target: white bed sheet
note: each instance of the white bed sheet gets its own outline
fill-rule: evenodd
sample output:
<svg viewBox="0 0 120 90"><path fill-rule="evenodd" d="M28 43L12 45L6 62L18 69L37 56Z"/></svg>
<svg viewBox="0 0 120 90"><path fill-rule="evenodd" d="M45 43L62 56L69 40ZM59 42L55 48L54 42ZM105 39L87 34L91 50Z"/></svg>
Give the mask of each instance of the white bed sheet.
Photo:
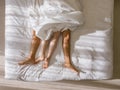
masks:
<svg viewBox="0 0 120 90"><path fill-rule="evenodd" d="M85 22L84 26L73 32L72 31L71 42L71 50L72 60L73 64L77 69L82 71L78 75L69 70L64 67L63 66L64 61L61 41L61 37L60 37L58 46L57 47L54 54L51 59L50 66L45 70L42 69L42 62L36 65L29 65L19 66L18 63L19 61L24 59L29 53L29 51L31 43L31 31L30 26L28 22L28 14L27 10L30 4L32 4L32 0L6 0L6 33L5 31L6 37L6 41L5 54L6 58L5 65L5 78L10 79L15 79L29 81L49 81L64 80L62 79L69 80L77 80L90 79L95 80L104 79L108 79L112 78L113 62L112 40L112 26L113 4L113 0L82 0L83 5L83 9L85 17Z"/></svg>

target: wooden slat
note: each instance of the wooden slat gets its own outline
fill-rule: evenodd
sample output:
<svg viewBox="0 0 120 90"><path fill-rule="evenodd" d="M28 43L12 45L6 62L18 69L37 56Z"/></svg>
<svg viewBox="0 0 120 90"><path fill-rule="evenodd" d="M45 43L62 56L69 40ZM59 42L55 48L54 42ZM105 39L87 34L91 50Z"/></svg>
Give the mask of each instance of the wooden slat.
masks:
<svg viewBox="0 0 120 90"><path fill-rule="evenodd" d="M114 78L120 78L120 0L115 0L114 11L114 30L113 28L114 32L114 61L113 59L114 65Z"/></svg>
<svg viewBox="0 0 120 90"><path fill-rule="evenodd" d="M4 55L4 51L5 43L5 0L0 0L0 55ZM2 41L2 42L1 43L1 41Z"/></svg>

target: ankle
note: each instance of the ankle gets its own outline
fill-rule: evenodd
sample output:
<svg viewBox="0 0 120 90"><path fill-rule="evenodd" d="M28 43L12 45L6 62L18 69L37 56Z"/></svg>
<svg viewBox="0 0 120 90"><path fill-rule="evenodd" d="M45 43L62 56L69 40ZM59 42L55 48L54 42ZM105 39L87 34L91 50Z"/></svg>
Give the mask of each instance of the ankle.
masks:
<svg viewBox="0 0 120 90"><path fill-rule="evenodd" d="M72 64L68 63L63 64L66 66L70 66Z"/></svg>
<svg viewBox="0 0 120 90"><path fill-rule="evenodd" d="M45 52L43 52L42 49L38 56L39 58L44 57L45 57Z"/></svg>
<svg viewBox="0 0 120 90"><path fill-rule="evenodd" d="M29 55L29 58L35 58L35 55Z"/></svg>
<svg viewBox="0 0 120 90"><path fill-rule="evenodd" d="M65 64L70 65L71 65L71 64L70 60L66 60L65 63Z"/></svg>
<svg viewBox="0 0 120 90"><path fill-rule="evenodd" d="M45 58L46 57L41 55L37 58L44 60Z"/></svg>
<svg viewBox="0 0 120 90"><path fill-rule="evenodd" d="M49 61L50 59L50 57L46 57L45 60L45 61Z"/></svg>

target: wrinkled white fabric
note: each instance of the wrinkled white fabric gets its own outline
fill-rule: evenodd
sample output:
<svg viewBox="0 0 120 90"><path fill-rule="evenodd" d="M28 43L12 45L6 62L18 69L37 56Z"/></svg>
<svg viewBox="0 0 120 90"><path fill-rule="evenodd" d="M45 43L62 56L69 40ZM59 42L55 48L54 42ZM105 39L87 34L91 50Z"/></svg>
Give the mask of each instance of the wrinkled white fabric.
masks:
<svg viewBox="0 0 120 90"><path fill-rule="evenodd" d="M82 24L83 24L83 18L81 10L80 1L81 0L44 0L40 2L39 0L35 0L33 6L30 6L29 10L30 18L30 23L32 27L36 32L36 34L40 39L45 40L49 39L52 34L52 32L61 31L68 29L72 30L73 31Z"/></svg>
<svg viewBox="0 0 120 90"><path fill-rule="evenodd" d="M113 60L112 37L113 31L112 27L113 17L112 19L113 11L113 5L114 0L81 0L81 3L83 7L84 16L85 16L85 24L73 32L71 32L71 59L72 63L79 72L79 75L68 69L64 67L64 56L62 48L62 38L60 37L55 51L51 58L49 66L47 69L43 69L42 66L44 62L40 62L39 64L31 65L26 65L20 66L19 67L18 62L25 59L29 54L31 46L32 33L31 28L28 21L30 19L28 18L29 14L28 11L29 7L38 6L33 2L36 0L5 0L6 2L6 31L5 33L6 37L5 58L6 56L5 65L5 78L8 79L17 79L25 81L46 81L67 80L74 80L89 79L95 80L108 79L112 78L113 66ZM40 48L37 55L36 54L36 58L39 56ZM40 1L42 0L37 0Z"/></svg>

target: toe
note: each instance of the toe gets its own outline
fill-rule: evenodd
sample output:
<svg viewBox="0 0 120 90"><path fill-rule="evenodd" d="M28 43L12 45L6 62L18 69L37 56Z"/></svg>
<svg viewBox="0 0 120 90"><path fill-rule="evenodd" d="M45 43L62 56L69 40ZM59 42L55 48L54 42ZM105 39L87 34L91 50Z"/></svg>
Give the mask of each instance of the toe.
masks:
<svg viewBox="0 0 120 90"><path fill-rule="evenodd" d="M45 69L48 68L48 62L46 60L43 65L44 70Z"/></svg>

